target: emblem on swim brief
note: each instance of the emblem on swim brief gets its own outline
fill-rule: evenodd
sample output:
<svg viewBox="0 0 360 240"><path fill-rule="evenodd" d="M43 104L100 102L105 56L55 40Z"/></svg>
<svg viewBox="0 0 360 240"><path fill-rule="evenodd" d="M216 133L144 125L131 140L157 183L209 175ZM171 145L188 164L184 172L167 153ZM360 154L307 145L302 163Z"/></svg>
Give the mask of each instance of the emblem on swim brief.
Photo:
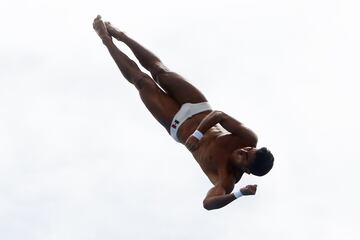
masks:
<svg viewBox="0 0 360 240"><path fill-rule="evenodd" d="M180 121L176 120L175 119L174 124L173 123L171 127L175 129L176 129L178 124L180 123L178 122Z"/></svg>

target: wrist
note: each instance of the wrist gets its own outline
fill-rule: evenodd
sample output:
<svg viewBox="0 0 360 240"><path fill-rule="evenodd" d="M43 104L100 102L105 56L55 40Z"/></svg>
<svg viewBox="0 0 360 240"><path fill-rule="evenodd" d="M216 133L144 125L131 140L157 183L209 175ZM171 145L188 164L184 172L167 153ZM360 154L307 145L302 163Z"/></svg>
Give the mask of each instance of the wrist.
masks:
<svg viewBox="0 0 360 240"><path fill-rule="evenodd" d="M200 141L203 137L203 133L198 130L195 130L193 134L191 135Z"/></svg>
<svg viewBox="0 0 360 240"><path fill-rule="evenodd" d="M243 194L240 190L238 191L233 193L236 199L241 198L239 197L243 196Z"/></svg>

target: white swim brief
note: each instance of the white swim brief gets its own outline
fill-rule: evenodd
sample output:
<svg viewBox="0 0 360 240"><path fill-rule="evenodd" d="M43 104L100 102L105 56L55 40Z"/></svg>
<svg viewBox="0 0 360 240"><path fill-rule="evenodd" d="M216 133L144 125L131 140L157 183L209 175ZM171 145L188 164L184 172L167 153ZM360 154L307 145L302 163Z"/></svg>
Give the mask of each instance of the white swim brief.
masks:
<svg viewBox="0 0 360 240"><path fill-rule="evenodd" d="M186 103L182 105L180 109L175 115L172 121L170 128L170 134L174 139L175 141L180 142L177 136L177 134L178 130L183 123L188 119L194 115L205 111L211 110L211 107L208 102L203 102L199 103L194 103L196 104L190 103Z"/></svg>

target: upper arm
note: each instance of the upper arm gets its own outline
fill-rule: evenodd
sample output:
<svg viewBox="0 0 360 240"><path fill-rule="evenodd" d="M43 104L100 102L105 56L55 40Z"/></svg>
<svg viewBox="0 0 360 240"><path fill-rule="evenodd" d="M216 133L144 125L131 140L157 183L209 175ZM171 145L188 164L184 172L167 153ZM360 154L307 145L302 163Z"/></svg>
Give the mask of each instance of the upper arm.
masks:
<svg viewBox="0 0 360 240"><path fill-rule="evenodd" d="M226 194L226 190L225 189L221 184L217 184L209 190L204 200L203 199L203 204L204 206L208 205L209 201L211 198L225 195Z"/></svg>
<svg viewBox="0 0 360 240"><path fill-rule="evenodd" d="M232 197L229 193L233 190L235 184L234 179L230 178L227 178L222 181L217 183L214 187L209 190L204 200L203 199L203 204L204 208L208 210L220 208L226 205L234 200L233 195Z"/></svg>
<svg viewBox="0 0 360 240"><path fill-rule="evenodd" d="M222 119L220 123L222 127L223 127L228 131L235 135L240 137L244 137L251 140L255 142L255 146L257 142L257 137L255 133L251 130L243 125L242 123L230 116L224 113L222 113L223 115Z"/></svg>
<svg viewBox="0 0 360 240"><path fill-rule="evenodd" d="M222 196L227 194L227 193L232 191L235 185L235 182L233 178L229 177L224 179L220 182L219 182L213 187L209 190L204 200L208 200L214 197Z"/></svg>
<svg viewBox="0 0 360 240"><path fill-rule="evenodd" d="M220 184L216 185L209 190L207 194L205 199L212 198L210 197L225 195L226 193L226 191L224 187Z"/></svg>

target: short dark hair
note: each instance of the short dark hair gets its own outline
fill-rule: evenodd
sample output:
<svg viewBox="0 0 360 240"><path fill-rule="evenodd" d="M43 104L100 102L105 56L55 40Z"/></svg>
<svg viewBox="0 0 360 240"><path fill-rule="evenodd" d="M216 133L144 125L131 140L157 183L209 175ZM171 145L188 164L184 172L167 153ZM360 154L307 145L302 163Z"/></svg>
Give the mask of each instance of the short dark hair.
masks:
<svg viewBox="0 0 360 240"><path fill-rule="evenodd" d="M251 174L258 176L262 176L266 174L272 169L274 160L274 156L272 154L267 148L264 147L257 150L256 149L256 153L254 161L251 166L250 169Z"/></svg>

